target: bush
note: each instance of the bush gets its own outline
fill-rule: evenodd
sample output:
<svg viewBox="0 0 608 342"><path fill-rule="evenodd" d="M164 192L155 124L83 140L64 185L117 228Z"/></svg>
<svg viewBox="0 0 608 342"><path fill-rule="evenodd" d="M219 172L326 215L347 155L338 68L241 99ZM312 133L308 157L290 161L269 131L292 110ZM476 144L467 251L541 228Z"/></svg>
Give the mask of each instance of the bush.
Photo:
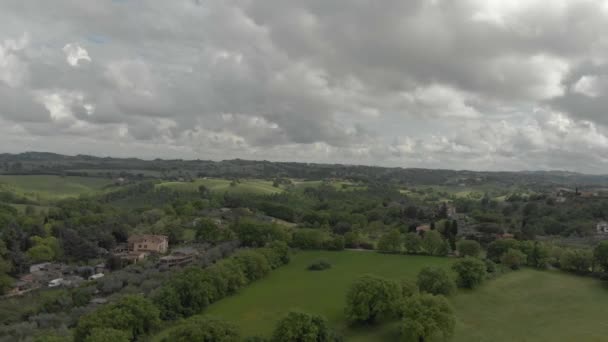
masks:
<svg viewBox="0 0 608 342"><path fill-rule="evenodd" d="M481 246L477 241L473 240L462 240L457 242L457 250L460 257L479 257L479 256L481 252L482 251Z"/></svg>
<svg viewBox="0 0 608 342"><path fill-rule="evenodd" d="M417 280L417 284L420 291L425 292L436 295L448 295L455 291L455 286L454 282L450 277L448 273L444 269L438 268L429 267L425 267L419 272Z"/></svg>
<svg viewBox="0 0 608 342"><path fill-rule="evenodd" d="M307 269L313 271L320 271L325 270L331 268L331 264L328 262L324 260L319 260L309 265Z"/></svg>
<svg viewBox="0 0 608 342"><path fill-rule="evenodd" d="M459 287L472 289L476 287L482 283L486 276L486 266L484 262L476 258L470 257L465 257L464 259L460 260L453 264L452 269L456 272L457 276L457 283Z"/></svg>

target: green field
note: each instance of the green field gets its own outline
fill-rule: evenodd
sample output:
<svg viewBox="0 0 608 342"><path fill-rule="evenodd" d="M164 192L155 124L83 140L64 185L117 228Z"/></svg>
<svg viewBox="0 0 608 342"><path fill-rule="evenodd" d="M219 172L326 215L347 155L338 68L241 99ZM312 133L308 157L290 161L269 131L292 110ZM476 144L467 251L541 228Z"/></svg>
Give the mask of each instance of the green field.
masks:
<svg viewBox="0 0 608 342"><path fill-rule="evenodd" d="M606 341L608 334L608 323L603 315L608 301L608 289L600 281L555 271L523 270L507 274L489 282L481 288L471 292L461 293L452 299L458 318L455 341Z"/></svg>
<svg viewBox="0 0 608 342"><path fill-rule="evenodd" d="M243 335L270 335L276 321L291 309L298 309L308 312L322 314L338 329L344 332L349 340L374 341L385 336L393 336L389 325L372 330L352 331L344 325L344 307L346 291L352 282L362 274L369 273L396 279L413 279L421 268L428 265L448 267L452 260L446 258L388 255L371 252L343 251L345 252L301 252L293 256L292 261L289 265L275 271L266 278L249 286L236 296L229 297L211 306L207 313L222 317L238 324ZM318 259L328 260L332 265L331 269L320 272L306 271L307 265Z"/></svg>
<svg viewBox="0 0 608 342"><path fill-rule="evenodd" d="M81 195L94 193L101 190L112 183L111 180L105 178L79 177L68 176L64 177L48 175L0 175L0 190L7 190L29 199L41 202L47 202L61 199L77 197Z"/></svg>
<svg viewBox="0 0 608 342"><path fill-rule="evenodd" d="M450 298L457 314L456 341L602 341L608 334L608 322L604 320L605 304L608 300L608 290L599 281L554 271L521 270L509 273L489 281L479 289L472 291L462 291ZM335 328L345 334L347 341L395 341L396 323L390 323L371 328L349 328L345 325L343 312L346 292L350 284L361 274L370 273L398 280L406 278L413 279L421 268L428 265L448 267L453 260L445 258L386 255L370 252L301 252L293 256L291 264L275 271L270 275L244 289L237 295L224 299L213 305L205 312L235 323L244 336L270 334L276 321L292 308L324 315ZM324 258L332 263L332 269L321 272L307 272L306 268L312 261Z"/></svg>
<svg viewBox="0 0 608 342"><path fill-rule="evenodd" d="M198 179L192 182L166 182L156 185L159 187L168 187L180 191L198 191L200 185L204 185L213 192L222 192L237 193L241 194L246 193L257 194L261 194L265 195L279 193L283 192L285 190L273 186L273 182L269 181L252 179L240 180L235 186L231 186L231 180L223 179Z"/></svg>

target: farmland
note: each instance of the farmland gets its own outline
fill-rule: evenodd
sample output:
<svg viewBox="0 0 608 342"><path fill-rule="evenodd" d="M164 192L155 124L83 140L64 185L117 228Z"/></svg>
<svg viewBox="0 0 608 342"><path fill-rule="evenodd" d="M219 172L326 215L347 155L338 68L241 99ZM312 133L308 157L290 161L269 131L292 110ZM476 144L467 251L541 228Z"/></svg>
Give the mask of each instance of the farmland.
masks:
<svg viewBox="0 0 608 342"><path fill-rule="evenodd" d="M226 192L238 194L253 194L266 195L284 192L282 188L274 187L272 181L256 180L242 180L234 182L226 179L198 179L192 182L164 182L156 186L165 187L180 191L191 192L198 191L200 186L203 185L213 192Z"/></svg>
<svg viewBox="0 0 608 342"><path fill-rule="evenodd" d="M101 191L107 186L111 184L111 180L103 178L81 177L69 176L65 177L46 175L20 175L16 176L10 175L0 175L0 190L8 191L13 193L18 196L42 203L46 203L67 198L72 198Z"/></svg>

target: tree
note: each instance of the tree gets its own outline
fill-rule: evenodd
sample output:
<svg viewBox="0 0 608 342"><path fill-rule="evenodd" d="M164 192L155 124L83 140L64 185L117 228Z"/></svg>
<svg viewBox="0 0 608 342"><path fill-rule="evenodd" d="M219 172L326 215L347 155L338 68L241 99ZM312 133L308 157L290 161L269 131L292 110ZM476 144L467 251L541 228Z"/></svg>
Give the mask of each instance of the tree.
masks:
<svg viewBox="0 0 608 342"><path fill-rule="evenodd" d="M329 239L324 241L324 245L325 249L336 251L340 251L344 250L345 244L344 237L340 235L335 235Z"/></svg>
<svg viewBox="0 0 608 342"><path fill-rule="evenodd" d="M401 285L402 298L407 298L416 294L420 292L419 291L417 284L413 281L409 280L402 280L400 285Z"/></svg>
<svg viewBox="0 0 608 342"><path fill-rule="evenodd" d="M526 255L522 252L516 249L511 248L507 252L503 254L500 261L504 265L514 270L519 269L521 265L525 263L526 259Z"/></svg>
<svg viewBox="0 0 608 342"><path fill-rule="evenodd" d="M450 277L448 273L444 269L438 268L428 267L424 267L419 273L417 279L417 285L421 292L425 292L430 293L436 295L440 294L443 295L449 295L455 290L455 286L454 282Z"/></svg>
<svg viewBox="0 0 608 342"><path fill-rule="evenodd" d="M501 239L492 242L488 245L487 252L487 258L495 262L501 262L501 257L510 249L515 249L519 243L515 240L511 239Z"/></svg>
<svg viewBox="0 0 608 342"><path fill-rule="evenodd" d="M320 316L307 314L305 313L292 311L290 312L278 322L273 334L271 341L274 342L290 342L294 341L307 342L330 342L335 340L334 336L329 328L326 320Z"/></svg>
<svg viewBox="0 0 608 342"><path fill-rule="evenodd" d="M479 257L479 256L481 252L482 251L481 246L477 241L473 240L462 240L457 242L457 249L460 257L468 257L466 256L475 257Z"/></svg>
<svg viewBox="0 0 608 342"><path fill-rule="evenodd" d="M449 340L453 334L455 326L455 313L445 297L428 294L421 294L415 295L405 300L401 311L402 319L400 325L401 341L406 341L417 342L431 340Z"/></svg>
<svg viewBox="0 0 608 342"><path fill-rule="evenodd" d="M442 256L446 255L449 251L446 241L442 238L440 233L434 230L426 231L422 241L422 245L427 254L432 255Z"/></svg>
<svg viewBox="0 0 608 342"><path fill-rule="evenodd" d="M7 261L0 257L0 295L4 294L10 289L13 284L13 280L8 274L11 270L12 268L10 262Z"/></svg>
<svg viewBox="0 0 608 342"><path fill-rule="evenodd" d="M322 231L314 229L298 229L293 233L292 246L303 249L321 249L323 246L324 235Z"/></svg>
<svg viewBox="0 0 608 342"><path fill-rule="evenodd" d="M580 249L567 249L560 255L559 262L561 269L581 274L584 274L590 272L593 261L593 255L591 251Z"/></svg>
<svg viewBox="0 0 608 342"><path fill-rule="evenodd" d="M123 331L133 338L149 333L158 326L160 322L159 318L160 312L152 302L140 295L128 295L116 302L105 306L84 316L79 320L74 337L76 342L85 341L95 328L110 328Z"/></svg>
<svg viewBox="0 0 608 342"><path fill-rule="evenodd" d="M410 233L405 234L403 241L405 252L411 254L416 254L420 253L422 246L422 238L417 234L412 232Z"/></svg>
<svg viewBox="0 0 608 342"><path fill-rule="evenodd" d="M523 253L527 255L526 264L529 266L541 269L545 269L549 260L549 251L547 247L543 244L537 241L524 241L520 243L519 248Z"/></svg>
<svg viewBox="0 0 608 342"><path fill-rule="evenodd" d="M34 263L41 262L51 261L60 256L61 252L61 248L59 242L56 238L51 236L46 238L43 238L39 236L35 236L30 239L33 245L26 253L29 259Z"/></svg>
<svg viewBox="0 0 608 342"><path fill-rule="evenodd" d="M380 239L378 243L378 248L381 252L390 253L397 253L401 252L401 247L402 243L401 234L396 228L388 233L383 235Z"/></svg>
<svg viewBox="0 0 608 342"><path fill-rule="evenodd" d="M460 260L453 264L452 269L456 272L457 276L456 281L459 287L472 289L476 287L482 283L487 273L486 270L486 264L482 261L476 258L472 257L466 257Z"/></svg>
<svg viewBox="0 0 608 342"><path fill-rule="evenodd" d="M361 243L361 238L359 233L357 232L352 231L344 234L345 246L348 248L358 248L360 243Z"/></svg>
<svg viewBox="0 0 608 342"><path fill-rule="evenodd" d="M607 240L600 242L595 248L593 252L593 258L594 262L602 268L604 272L608 272L608 240Z"/></svg>
<svg viewBox="0 0 608 342"><path fill-rule="evenodd" d="M208 242L215 243L226 240L230 236L226 236L223 229L220 228L216 223L211 220L207 218L204 218L199 220L196 224L195 229L196 233L195 237L197 241L202 242Z"/></svg>
<svg viewBox="0 0 608 342"><path fill-rule="evenodd" d="M396 308L395 306L401 297L401 290L398 284L393 281L369 275L365 275L356 280L351 286L347 293L347 299L346 314L349 321L353 323L360 323L373 324L379 319L394 316Z"/></svg>
<svg viewBox="0 0 608 342"><path fill-rule="evenodd" d="M163 339L163 342L188 342L192 341L203 342L234 342L239 341L239 335L235 326L215 318L207 316L193 316L171 329L167 337Z"/></svg>
<svg viewBox="0 0 608 342"><path fill-rule="evenodd" d="M111 328L96 328L91 331L91 334L83 341L88 342L130 342L131 338L128 332Z"/></svg>
<svg viewBox="0 0 608 342"><path fill-rule="evenodd" d="M241 266L242 270L249 282L254 281L263 277L270 272L271 268L269 263L265 256L258 252L251 250L247 250L237 253L234 258Z"/></svg>

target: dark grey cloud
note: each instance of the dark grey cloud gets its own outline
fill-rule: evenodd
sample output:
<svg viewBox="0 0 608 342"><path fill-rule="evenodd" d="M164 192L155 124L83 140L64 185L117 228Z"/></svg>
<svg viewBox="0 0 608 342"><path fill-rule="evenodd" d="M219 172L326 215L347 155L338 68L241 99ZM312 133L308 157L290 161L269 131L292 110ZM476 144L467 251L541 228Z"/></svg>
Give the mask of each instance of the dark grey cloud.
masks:
<svg viewBox="0 0 608 342"><path fill-rule="evenodd" d="M0 143L6 150L51 149L56 152L199 158L244 158L482 169L521 169L560 168L601 173L608 156L607 122L605 95L608 90L608 24L608 5L602 0L518 1L482 0L448 1L424 0L400 1L190 0L163 1L127 0L29 2L9 0L0 3Z"/></svg>

